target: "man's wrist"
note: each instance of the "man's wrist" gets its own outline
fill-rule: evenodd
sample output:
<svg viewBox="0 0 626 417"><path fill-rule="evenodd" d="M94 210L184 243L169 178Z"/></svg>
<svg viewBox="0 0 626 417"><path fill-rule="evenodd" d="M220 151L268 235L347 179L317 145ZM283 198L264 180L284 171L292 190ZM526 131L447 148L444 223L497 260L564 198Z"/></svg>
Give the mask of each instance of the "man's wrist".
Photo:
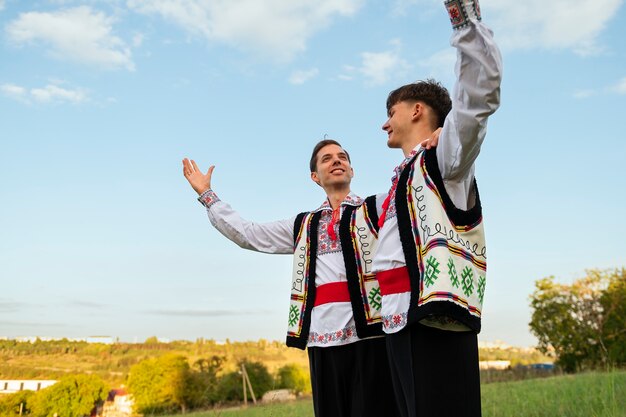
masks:
<svg viewBox="0 0 626 417"><path fill-rule="evenodd" d="M209 188L205 191L198 196L198 201L208 209L214 204L218 201L220 201L219 197L216 194L213 190Z"/></svg>
<svg viewBox="0 0 626 417"><path fill-rule="evenodd" d="M445 0L444 4L447 10L453 29L459 29L468 25L470 21L481 21L481 14L479 2L478 0Z"/></svg>

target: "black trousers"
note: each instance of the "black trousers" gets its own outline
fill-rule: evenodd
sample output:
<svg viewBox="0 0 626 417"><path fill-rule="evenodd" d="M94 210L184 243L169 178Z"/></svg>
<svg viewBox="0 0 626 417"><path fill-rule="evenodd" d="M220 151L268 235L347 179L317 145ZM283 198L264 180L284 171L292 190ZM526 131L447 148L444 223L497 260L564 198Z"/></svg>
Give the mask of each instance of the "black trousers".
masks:
<svg viewBox="0 0 626 417"><path fill-rule="evenodd" d="M392 385L386 348L385 337L363 340L342 346L324 347L312 347L308 348L315 417L399 417Z"/></svg>
<svg viewBox="0 0 626 417"><path fill-rule="evenodd" d="M402 417L481 417L481 412L477 336L474 332L459 332L445 331L415 323L395 334L389 334L386 338L394 389Z"/></svg>

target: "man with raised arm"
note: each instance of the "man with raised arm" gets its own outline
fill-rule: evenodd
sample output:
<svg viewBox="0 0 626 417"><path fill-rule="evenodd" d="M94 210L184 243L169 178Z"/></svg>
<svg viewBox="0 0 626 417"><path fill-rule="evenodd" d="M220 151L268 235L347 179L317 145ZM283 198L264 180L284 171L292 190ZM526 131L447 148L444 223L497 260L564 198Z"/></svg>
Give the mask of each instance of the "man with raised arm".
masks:
<svg viewBox="0 0 626 417"><path fill-rule="evenodd" d="M243 248L262 252L294 255L294 263L288 319L287 345L308 350L315 415L319 417L393 417L398 415L390 377L389 366L380 318L380 296L378 284L371 270L371 261L377 245L378 222L377 207L375 197L362 198L351 192L350 185L353 173L348 153L336 141L327 139L320 142L314 148L310 162L311 179L323 188L327 197L319 208L285 220L261 224L244 220L226 203L220 200L211 187L212 165L204 175L193 160L183 159L183 173L195 191L200 195L199 201L206 207L210 221L223 235Z"/></svg>
<svg viewBox="0 0 626 417"><path fill-rule="evenodd" d="M449 0L445 2L453 28L451 45L457 49L456 82L451 98L446 89L433 80L421 81L400 87L389 94L387 101L388 119L382 127L388 134L387 145L403 151L405 159L395 170L390 190L381 214L378 248L374 258L374 268L383 297L382 314L394 388L402 417L476 417L481 415L477 336L481 326L481 318L486 279L486 254L481 205L474 174L475 162L486 133L487 119L499 106L502 65L500 53L493 40L492 32L482 23L478 0ZM420 146L420 141L442 126L438 147L428 150Z"/></svg>

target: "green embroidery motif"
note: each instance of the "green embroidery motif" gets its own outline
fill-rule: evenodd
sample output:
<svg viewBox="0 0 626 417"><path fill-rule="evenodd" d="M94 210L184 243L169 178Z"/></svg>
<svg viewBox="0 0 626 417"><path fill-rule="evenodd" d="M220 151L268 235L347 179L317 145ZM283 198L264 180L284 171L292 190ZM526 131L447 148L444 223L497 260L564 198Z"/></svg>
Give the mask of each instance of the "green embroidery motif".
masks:
<svg viewBox="0 0 626 417"><path fill-rule="evenodd" d="M289 326L291 326L292 327L296 325L299 319L300 315L297 306L293 305L290 305L289 316L289 322L288 320Z"/></svg>
<svg viewBox="0 0 626 417"><path fill-rule="evenodd" d="M424 281L427 287L433 285L437 278L440 271L438 268L440 264L432 255L426 260L426 269L424 275Z"/></svg>
<svg viewBox="0 0 626 417"><path fill-rule="evenodd" d="M483 299L485 290L486 282L485 276L479 276L478 284L478 288L477 290L481 304L483 303Z"/></svg>
<svg viewBox="0 0 626 417"><path fill-rule="evenodd" d="M457 271L454 263L452 259L453 258L449 258L447 265L450 278L452 285L457 288L459 287L459 280Z"/></svg>
<svg viewBox="0 0 626 417"><path fill-rule="evenodd" d="M382 305L382 296L378 287L375 287L370 290L368 297L369 303L371 307L378 311L381 309Z"/></svg>
<svg viewBox="0 0 626 417"><path fill-rule="evenodd" d="M473 281L473 273L472 269L468 266L467 266L463 269L461 277L462 280L463 290L466 296L470 296L473 292L474 288Z"/></svg>

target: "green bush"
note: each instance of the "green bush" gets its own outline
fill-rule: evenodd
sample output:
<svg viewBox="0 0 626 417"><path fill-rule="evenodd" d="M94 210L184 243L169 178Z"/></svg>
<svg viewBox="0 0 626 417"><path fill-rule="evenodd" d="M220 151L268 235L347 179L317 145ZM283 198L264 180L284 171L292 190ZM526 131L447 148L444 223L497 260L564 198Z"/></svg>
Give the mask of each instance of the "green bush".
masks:
<svg viewBox="0 0 626 417"><path fill-rule="evenodd" d="M18 416L21 414L30 414L31 410L31 406L35 395L35 391L22 391L12 394L0 395L0 417L11 417Z"/></svg>
<svg viewBox="0 0 626 417"><path fill-rule="evenodd" d="M274 381L266 366L259 362L252 362L245 360L239 363L239 369L244 365L249 378L256 398L260 398L268 391L274 388ZM221 377L219 381L218 395L221 400L230 402L243 400L243 376L241 371L235 371L226 374Z"/></svg>
<svg viewBox="0 0 626 417"><path fill-rule="evenodd" d="M93 409L104 401L108 394L108 388L101 378L95 375L88 375L81 374L77 375L69 375L62 378L55 384L36 393L33 398L32 404L28 403L33 417L52 417L56 415L66 417L82 417L86 415L90 415Z"/></svg>
<svg viewBox="0 0 626 417"><path fill-rule="evenodd" d="M310 377L308 369L306 369L294 364L289 364L280 368L277 372L277 388L284 388L293 390L296 394L307 393L311 393L311 388Z"/></svg>

